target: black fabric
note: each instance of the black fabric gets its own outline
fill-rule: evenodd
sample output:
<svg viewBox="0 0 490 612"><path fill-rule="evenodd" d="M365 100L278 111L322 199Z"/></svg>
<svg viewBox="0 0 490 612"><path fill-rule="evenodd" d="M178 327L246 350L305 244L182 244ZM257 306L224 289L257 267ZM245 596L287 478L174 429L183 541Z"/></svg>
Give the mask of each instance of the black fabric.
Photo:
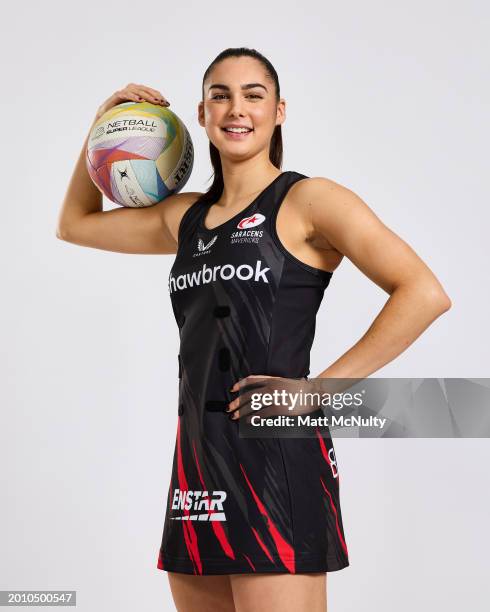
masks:
<svg viewBox="0 0 490 612"><path fill-rule="evenodd" d="M186 211L179 229L179 247L168 281L172 307L180 332L178 421L174 458L158 567L164 570L203 575L264 572L303 572L336 571L349 565L341 517L338 470L331 436L319 432L312 438L240 438L237 424L223 411L235 396L229 389L237 381L251 374L299 378L308 376L311 345L314 339L316 315L332 274L305 264L288 252L278 239L275 223L278 211L291 185L307 176L290 170L279 175L242 212L211 230L204 226L209 206L196 202Z"/></svg>

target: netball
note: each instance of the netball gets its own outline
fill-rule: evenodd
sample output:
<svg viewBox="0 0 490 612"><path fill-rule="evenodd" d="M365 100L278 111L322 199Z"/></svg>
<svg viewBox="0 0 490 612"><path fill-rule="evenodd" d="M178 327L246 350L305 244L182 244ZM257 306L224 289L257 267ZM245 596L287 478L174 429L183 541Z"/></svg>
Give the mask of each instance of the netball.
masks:
<svg viewBox="0 0 490 612"><path fill-rule="evenodd" d="M89 174L97 188L110 200L120 205L128 207L146 207L151 206L182 189L188 180L192 170L194 154L192 140L186 127L177 115L167 108L147 102L125 102L110 109L94 124L89 137L86 154L86 163Z"/></svg>

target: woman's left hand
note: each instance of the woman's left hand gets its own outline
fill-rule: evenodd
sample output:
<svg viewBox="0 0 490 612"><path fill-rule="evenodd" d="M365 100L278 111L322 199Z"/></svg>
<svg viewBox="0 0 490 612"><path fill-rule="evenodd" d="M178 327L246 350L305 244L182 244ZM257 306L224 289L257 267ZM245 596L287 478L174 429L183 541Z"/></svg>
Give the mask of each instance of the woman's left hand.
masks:
<svg viewBox="0 0 490 612"><path fill-rule="evenodd" d="M305 405L304 398L300 393L317 393L316 385L313 384L314 380L278 377L263 375L251 375L236 382L229 391L234 392L239 392L239 396L228 404L227 412L233 420L253 414L260 410L260 415L264 417L271 417L281 415L294 415L311 413L317 410L321 405L319 400L312 397L310 403Z"/></svg>

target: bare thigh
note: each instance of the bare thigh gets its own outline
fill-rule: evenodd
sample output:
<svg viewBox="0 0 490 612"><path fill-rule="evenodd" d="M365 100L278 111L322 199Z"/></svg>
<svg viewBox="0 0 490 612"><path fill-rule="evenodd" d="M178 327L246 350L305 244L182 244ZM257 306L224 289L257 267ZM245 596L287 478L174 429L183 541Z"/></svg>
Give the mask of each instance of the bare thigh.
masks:
<svg viewBox="0 0 490 612"><path fill-rule="evenodd" d="M231 585L236 612L327 612L326 583L326 572L320 573L288 574L282 573L252 574L244 574L230 575Z"/></svg>
<svg viewBox="0 0 490 612"><path fill-rule="evenodd" d="M170 586L177 612L235 612L229 575L216 575L205 576L185 574L174 572L167 572Z"/></svg>

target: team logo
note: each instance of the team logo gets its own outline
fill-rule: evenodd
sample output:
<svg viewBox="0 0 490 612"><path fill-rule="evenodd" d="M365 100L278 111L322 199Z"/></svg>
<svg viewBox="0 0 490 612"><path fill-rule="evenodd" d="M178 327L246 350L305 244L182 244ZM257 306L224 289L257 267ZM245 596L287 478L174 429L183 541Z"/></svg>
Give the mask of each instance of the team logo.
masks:
<svg viewBox="0 0 490 612"><path fill-rule="evenodd" d="M193 254L193 257L199 256L208 252L213 244L216 242L218 236L216 234L206 245L202 239L203 238L199 238L197 244L198 252Z"/></svg>
<svg viewBox="0 0 490 612"><path fill-rule="evenodd" d="M253 243L257 244L264 234L264 229L250 229L262 224L266 218L263 214L255 213L254 215L241 219L236 227L239 231L234 231L230 236L230 244L249 244Z"/></svg>
<svg viewBox="0 0 490 612"><path fill-rule="evenodd" d="M223 508L223 504L226 499L227 495L225 491L187 490L176 489L174 492L171 509L183 511L181 515L170 517L174 520L207 521L227 521Z"/></svg>
<svg viewBox="0 0 490 612"><path fill-rule="evenodd" d="M332 472L333 478L337 478L338 476L337 461L335 455L334 448L330 448L328 452L329 462L330 467Z"/></svg>
<svg viewBox="0 0 490 612"><path fill-rule="evenodd" d="M263 214L255 213L254 215L244 218L240 220L236 227L241 230L246 229L257 226L264 222L266 218Z"/></svg>

